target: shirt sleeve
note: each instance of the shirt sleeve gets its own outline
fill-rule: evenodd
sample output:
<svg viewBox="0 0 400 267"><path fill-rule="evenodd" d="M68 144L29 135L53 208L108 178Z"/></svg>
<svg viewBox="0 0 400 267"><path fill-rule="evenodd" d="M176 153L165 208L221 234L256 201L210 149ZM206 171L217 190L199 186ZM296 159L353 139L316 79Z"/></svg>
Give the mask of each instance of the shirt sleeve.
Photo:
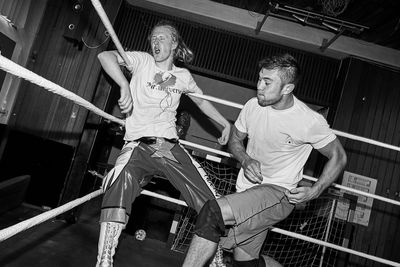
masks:
<svg viewBox="0 0 400 267"><path fill-rule="evenodd" d="M333 131L329 126L327 122L323 116L319 114L316 114L314 121L308 132L308 141L315 149L319 149L324 147L334 140L336 136L333 132Z"/></svg>
<svg viewBox="0 0 400 267"><path fill-rule="evenodd" d="M137 72L137 71L140 67L141 66L148 63L148 61L152 60L154 58L149 54L144 52L134 51L127 51L126 54L130 61L130 66L132 69L131 73L133 74ZM120 57L119 53L117 59L119 64L123 66L128 67L128 66L121 56Z"/></svg>
<svg viewBox="0 0 400 267"><path fill-rule="evenodd" d="M187 71L188 78L187 91L186 93L192 93L203 94L203 92L197 85L195 81L189 71Z"/></svg>
<svg viewBox="0 0 400 267"><path fill-rule="evenodd" d="M251 104L252 100L249 100L244 106L240 113L237 119L234 124L237 129L238 130L243 133L248 133L248 125L247 123Z"/></svg>

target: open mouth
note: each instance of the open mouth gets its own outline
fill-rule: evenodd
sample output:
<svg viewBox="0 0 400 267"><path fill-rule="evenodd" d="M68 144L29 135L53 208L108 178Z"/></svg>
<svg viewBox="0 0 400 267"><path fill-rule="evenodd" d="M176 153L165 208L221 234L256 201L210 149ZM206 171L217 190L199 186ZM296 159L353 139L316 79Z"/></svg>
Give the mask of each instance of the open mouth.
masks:
<svg viewBox="0 0 400 267"><path fill-rule="evenodd" d="M155 54L159 54L160 53L160 49L159 48L155 48L153 49L154 53Z"/></svg>

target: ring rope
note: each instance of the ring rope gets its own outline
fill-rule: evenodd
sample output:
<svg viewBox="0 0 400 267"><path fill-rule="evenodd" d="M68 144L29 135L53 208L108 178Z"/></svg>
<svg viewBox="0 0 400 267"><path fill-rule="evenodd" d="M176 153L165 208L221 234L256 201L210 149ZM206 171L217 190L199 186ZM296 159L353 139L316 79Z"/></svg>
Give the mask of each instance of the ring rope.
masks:
<svg viewBox="0 0 400 267"><path fill-rule="evenodd" d="M332 186L336 188L344 190L350 192L379 200L392 204L399 206L400 206L400 201L392 200L394 199L386 198L381 196L366 192L360 190L345 186L336 183L332 183L331 187ZM314 177L313 177L303 174L303 178L307 179L308 180L316 182L318 179Z"/></svg>
<svg viewBox="0 0 400 267"><path fill-rule="evenodd" d="M211 101L217 103L223 104L229 106L240 109L243 109L244 105L240 104L234 102L221 99L217 98L212 96L195 93L191 93L187 94L198 98L199 98Z"/></svg>
<svg viewBox="0 0 400 267"><path fill-rule="evenodd" d="M0 242L1 242L17 234L30 228L46 221L59 215L100 195L104 192L101 188L85 196L76 199L63 205L48 211L42 213L38 215L26 220L6 228L0 230ZM150 196L165 200L183 206L187 206L186 202L179 200L157 193L146 190L142 190L141 194Z"/></svg>
<svg viewBox="0 0 400 267"><path fill-rule="evenodd" d="M126 53L121 53L121 51L125 51L124 50L113 28L111 23L108 18L99 0L91 0L92 4L97 12L105 27L120 54L123 59L127 65L128 66L132 65L131 64L130 60L127 56Z"/></svg>
<svg viewBox="0 0 400 267"><path fill-rule="evenodd" d="M74 200L63 205L48 211L26 220L18 223L12 226L5 228L0 231L0 242L3 241L20 232L28 229L36 225L48 220L73 208L101 194L103 190L99 189L83 197Z"/></svg>
<svg viewBox="0 0 400 267"><path fill-rule="evenodd" d="M53 93L60 95L89 110L111 121L124 125L125 123L124 121L113 116L109 114L98 108L88 101L81 97L48 80L25 68L15 63L4 56L0 55L0 69L31 82Z"/></svg>
<svg viewBox="0 0 400 267"><path fill-rule="evenodd" d="M215 149L205 146L181 139L179 139L179 143L184 144L182 145L188 146L210 152L227 157L233 158L232 157L234 156L230 153L226 152Z"/></svg>

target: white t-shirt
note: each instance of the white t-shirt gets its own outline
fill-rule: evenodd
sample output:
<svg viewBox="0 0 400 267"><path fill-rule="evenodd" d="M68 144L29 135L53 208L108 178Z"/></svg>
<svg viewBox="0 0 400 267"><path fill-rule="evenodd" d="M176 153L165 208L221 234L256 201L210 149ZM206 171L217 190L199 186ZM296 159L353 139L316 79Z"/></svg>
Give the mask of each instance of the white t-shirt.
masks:
<svg viewBox="0 0 400 267"><path fill-rule="evenodd" d="M130 82L130 87L133 100L133 110L130 116L126 117L125 134L124 139L130 141L146 136L152 136L170 138L178 138L176 130L176 110L179 105L181 94L186 93L195 93L202 94L201 90L196 84L192 76L188 70L184 68L179 68L173 65L172 71L164 71L158 68L153 57L148 53L134 51L136 52L127 52L127 56L131 59L133 69L132 72L132 78ZM120 64L125 64L120 56L118 60Z"/></svg>
<svg viewBox="0 0 400 267"><path fill-rule="evenodd" d="M250 99L245 105L235 123L236 128L241 132L248 134L248 142L246 151L249 156L261 163L261 170L263 178L262 183L267 183L281 186L290 190L296 187L298 183L302 178L303 168L313 148L319 149L327 145L336 138L323 116L312 110L304 103L294 97L294 105L288 109L282 110L277 110L269 106L263 107L258 104L257 98ZM236 186L238 192L245 190L256 185L244 177L243 169L241 169L238 175Z"/></svg>

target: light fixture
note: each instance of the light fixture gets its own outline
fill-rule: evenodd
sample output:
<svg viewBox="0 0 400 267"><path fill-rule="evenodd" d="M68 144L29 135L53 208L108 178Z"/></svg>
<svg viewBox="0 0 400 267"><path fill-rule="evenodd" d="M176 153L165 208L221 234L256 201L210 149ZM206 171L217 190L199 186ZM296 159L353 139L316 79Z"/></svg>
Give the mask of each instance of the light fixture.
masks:
<svg viewBox="0 0 400 267"><path fill-rule="evenodd" d="M369 27L338 19L322 14L305 10L290 6L270 2L263 20L257 22L257 25L255 31L257 35L260 31L262 26L265 22L268 16L271 16L299 23L303 25L330 31L334 32L335 36L329 40L324 39L322 46L319 48L323 51L331 44L341 35L345 32L350 32L354 34L359 34L365 30L369 29Z"/></svg>
<svg viewBox="0 0 400 267"><path fill-rule="evenodd" d="M302 23L305 24L306 22L306 18L297 16L298 15L293 14L292 16Z"/></svg>
<svg viewBox="0 0 400 267"><path fill-rule="evenodd" d="M16 28L16 26L14 24L7 16L3 15L0 14L0 19L1 19L6 22L9 26Z"/></svg>
<svg viewBox="0 0 400 267"><path fill-rule="evenodd" d="M339 32L339 28L333 26L325 22L322 22L321 24L326 27L336 32Z"/></svg>

